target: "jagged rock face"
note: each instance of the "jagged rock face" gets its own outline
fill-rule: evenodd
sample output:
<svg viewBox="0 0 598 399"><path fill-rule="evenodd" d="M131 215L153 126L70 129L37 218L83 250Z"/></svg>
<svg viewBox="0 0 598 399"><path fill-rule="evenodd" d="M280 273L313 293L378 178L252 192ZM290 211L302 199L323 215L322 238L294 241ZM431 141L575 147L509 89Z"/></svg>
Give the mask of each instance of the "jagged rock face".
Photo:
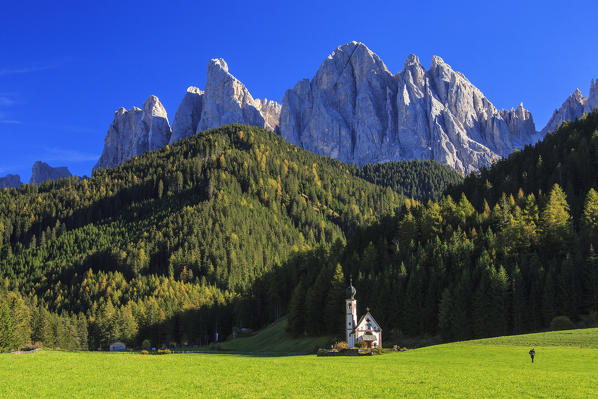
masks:
<svg viewBox="0 0 598 399"><path fill-rule="evenodd" d="M173 124L173 132L170 143L189 136L197 132L228 124L239 123L257 126L276 131L279 124L281 105L273 101L254 99L245 86L228 71L228 66L223 59L212 59L208 65L205 92L193 87L189 88L177 110Z"/></svg>
<svg viewBox="0 0 598 399"><path fill-rule="evenodd" d="M5 188L13 188L20 187L22 184L21 180L19 175L7 174L9 175L3 176L5 177L0 177L0 189Z"/></svg>
<svg viewBox="0 0 598 399"><path fill-rule="evenodd" d="M133 145L130 149L129 157L139 155L151 150L155 150L160 148L169 143L171 135L171 130L165 109L156 96L150 96L143 105L142 114L140 122L136 127L133 138Z"/></svg>
<svg viewBox="0 0 598 399"><path fill-rule="evenodd" d="M552 132L565 121L573 120L582 116L586 105L586 98L582 94L580 90L576 89L574 93L570 96L567 99L559 109L555 110L551 118L542 131L543 133Z"/></svg>
<svg viewBox="0 0 598 399"><path fill-rule="evenodd" d="M394 93L395 82L382 61L364 46L353 43L340 47L325 60L312 81L304 80L297 83L294 89L287 91L283 99L280 121L280 133L289 141L311 151L347 161L357 162L372 157L372 152L377 152L388 128L388 114L393 105L383 102L389 90Z"/></svg>
<svg viewBox="0 0 598 399"><path fill-rule="evenodd" d="M243 123L258 126L264 126L264 119L257 107L255 102L251 95L244 85L228 72L228 67L226 63L223 59L214 59L209 62L207 73L207 80L206 84L204 102L200 121L196 131L201 131L232 123Z"/></svg>
<svg viewBox="0 0 598 399"><path fill-rule="evenodd" d="M115 113L114 119L108 130L104 143L104 147L100 158L93 169L116 167L129 158L142 154L150 150L155 150L167 144L171 136L171 131L165 110L157 97L151 95L145 102L142 109L135 107L129 110L120 107Z"/></svg>
<svg viewBox="0 0 598 399"><path fill-rule="evenodd" d="M121 164L128 158L132 144L133 134L140 123L142 115L142 110L136 107L128 110L122 107L115 112L114 119L108 130L104 143L104 147L100 158L94 168L94 170L101 168L107 168L117 166Z"/></svg>
<svg viewBox="0 0 598 399"><path fill-rule="evenodd" d="M170 141L172 143L195 134L200 120L203 107L204 92L195 87L191 86L188 89L176 112L173 122L172 129L172 135Z"/></svg>
<svg viewBox="0 0 598 399"><path fill-rule="evenodd" d="M531 113L523 107L523 103L520 103L517 109L505 110L501 110L501 116L506 123L513 137L517 140L518 138L522 145L534 143L542 138L535 129L535 124ZM533 138L530 140L527 138Z"/></svg>
<svg viewBox="0 0 598 399"><path fill-rule="evenodd" d="M280 133L289 141L311 151L358 164L390 160L431 159L442 162L465 174L490 164L501 156L507 155L514 149L533 141L536 133L532 117L523 109L499 112L462 74L456 72L439 57L434 57L429 71L425 70L415 55L409 55L401 72L393 76L378 56L361 43L352 42L338 48L322 64L312 81L302 80L284 96L280 120Z"/></svg>
<svg viewBox="0 0 598 399"><path fill-rule="evenodd" d="M209 62L207 73L207 79L205 91L192 86L188 88L176 112L171 131L166 111L156 96L150 96L141 109L135 107L129 110L122 108L116 111L113 121L108 130L105 140L102 155L93 169L116 167L128 159L190 136L199 131L233 123L240 123L258 126L277 131L279 124L281 105L273 101L254 99L244 85L228 72L228 66L223 59L214 59Z"/></svg>
<svg viewBox="0 0 598 399"><path fill-rule="evenodd" d="M52 167L45 163L40 161L36 161L33 165L32 170L32 174L29 184L40 184L46 181L51 180L56 180L62 178L73 177L67 167Z"/></svg>
<svg viewBox="0 0 598 399"><path fill-rule="evenodd" d="M596 82L593 78L591 81L589 95L586 105L586 110L584 110L588 113L591 112L594 108L598 107L598 80L596 80Z"/></svg>
<svg viewBox="0 0 598 399"><path fill-rule="evenodd" d="M545 127L541 130L542 137L548 132L552 132L564 122L574 120L582 117L583 113L588 113L598 106L598 81L592 79L588 97L584 97L579 89L576 89L565 101L559 109L555 110L551 118Z"/></svg>
<svg viewBox="0 0 598 399"><path fill-rule="evenodd" d="M264 128L273 131L278 132L280 119L281 105L276 102L272 100L262 99L255 99L256 105L261 114L264 119Z"/></svg>

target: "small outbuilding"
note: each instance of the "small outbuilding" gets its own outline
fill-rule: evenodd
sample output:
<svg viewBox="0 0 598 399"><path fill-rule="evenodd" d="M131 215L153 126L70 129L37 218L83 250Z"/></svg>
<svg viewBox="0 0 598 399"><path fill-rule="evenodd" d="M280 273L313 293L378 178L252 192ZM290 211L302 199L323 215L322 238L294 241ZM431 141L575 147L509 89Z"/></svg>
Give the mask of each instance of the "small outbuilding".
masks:
<svg viewBox="0 0 598 399"><path fill-rule="evenodd" d="M120 342L115 342L111 344L109 350L112 352L126 351L126 346L124 343Z"/></svg>

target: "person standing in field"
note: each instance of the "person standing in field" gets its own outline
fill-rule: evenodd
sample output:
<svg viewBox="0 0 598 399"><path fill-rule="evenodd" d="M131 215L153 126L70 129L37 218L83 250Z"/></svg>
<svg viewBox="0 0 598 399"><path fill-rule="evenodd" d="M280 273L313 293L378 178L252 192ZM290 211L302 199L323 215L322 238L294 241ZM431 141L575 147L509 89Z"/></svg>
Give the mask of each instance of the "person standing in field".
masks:
<svg viewBox="0 0 598 399"><path fill-rule="evenodd" d="M529 352L531 358L531 362L534 363L535 351L535 350L533 347Z"/></svg>

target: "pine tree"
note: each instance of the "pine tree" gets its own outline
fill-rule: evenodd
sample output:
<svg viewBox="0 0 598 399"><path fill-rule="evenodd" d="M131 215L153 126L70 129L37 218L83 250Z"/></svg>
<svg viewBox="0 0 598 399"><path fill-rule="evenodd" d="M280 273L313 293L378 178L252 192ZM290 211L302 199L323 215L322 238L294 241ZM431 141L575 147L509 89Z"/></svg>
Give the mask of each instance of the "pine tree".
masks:
<svg viewBox="0 0 598 399"><path fill-rule="evenodd" d="M15 341L17 348L31 342L31 315L30 310L21 296L15 292L9 292L6 297L6 300L11 311L12 317L14 321L15 335Z"/></svg>
<svg viewBox="0 0 598 399"><path fill-rule="evenodd" d="M305 332L305 301L306 295L303 281L300 281L295 288L289 305L288 326L289 332L295 335L303 335Z"/></svg>
<svg viewBox="0 0 598 399"><path fill-rule="evenodd" d="M503 266L500 266L498 271L492 269L490 285L492 300L492 319L491 326L489 331L491 335L499 336L507 334L507 298L509 282L508 276Z"/></svg>
<svg viewBox="0 0 598 399"><path fill-rule="evenodd" d="M453 292L453 313L452 317L453 323L453 335L455 339L460 340L470 339L474 336L473 329L473 311L472 307L473 297L472 299L473 284L471 280L471 276L468 270L463 270L462 274Z"/></svg>
<svg viewBox="0 0 598 399"><path fill-rule="evenodd" d="M540 216L541 229L545 238L546 248L550 253L554 253L565 246L570 237L571 231L571 217L569 211L569 205L567 202L565 194L558 184L554 184L548 198L548 201Z"/></svg>
<svg viewBox="0 0 598 399"><path fill-rule="evenodd" d="M313 285L307 290L306 299L306 325L308 330L313 332L314 335L322 335L326 330L326 325L324 315L324 311L326 307L326 300L330 285L332 270L324 264L320 269L320 271ZM325 255L323 253L322 256L321 261L323 261Z"/></svg>
<svg viewBox="0 0 598 399"><path fill-rule="evenodd" d="M454 331L454 325L453 321L454 307L453 299L450 290L447 288L445 288L442 293L442 294L439 306L439 313L438 317L439 323L438 328L441 335L446 341L451 340L455 338Z"/></svg>
<svg viewBox="0 0 598 399"><path fill-rule="evenodd" d="M138 326L136 321L129 306L123 306L118 313L118 317L117 322L119 326L119 340L129 344L133 344L135 338L138 332Z"/></svg>
<svg viewBox="0 0 598 399"><path fill-rule="evenodd" d="M544 288L542 298L542 305L543 325L548 326L556 314L555 303L555 296L556 292L554 279L553 275L552 268L547 270L545 279L544 284Z"/></svg>
<svg viewBox="0 0 598 399"><path fill-rule="evenodd" d="M527 300L521 272L517 264L512 272L511 285L511 308L510 313L512 316L512 332L515 334L520 334L527 331L526 324L527 326L526 320Z"/></svg>
<svg viewBox="0 0 598 399"><path fill-rule="evenodd" d="M572 318L576 316L579 308L581 288L578 283L578 274L572 256L568 253L561 265L558 282L556 299L558 314L561 315L566 315Z"/></svg>
<svg viewBox="0 0 598 399"><path fill-rule="evenodd" d="M493 313L492 315L492 297L489 293L490 289L490 272L488 267L484 270L482 270L482 274L474 295L473 306L473 328L474 336L478 338L483 338L491 336L492 332L491 330Z"/></svg>
<svg viewBox="0 0 598 399"><path fill-rule="evenodd" d="M18 338L16 334L16 323L9 305L7 301L0 297L0 352L13 350L17 347L18 343Z"/></svg>
<svg viewBox="0 0 598 399"><path fill-rule="evenodd" d="M324 313L327 326L326 325L328 334L342 336L343 332L344 321L345 293L346 285L341 265L337 264L332 277L329 290L326 299L326 305Z"/></svg>
<svg viewBox="0 0 598 399"><path fill-rule="evenodd" d="M598 312L598 256L595 251L593 246L591 244L585 263L582 283L583 285L583 308L586 313L594 312Z"/></svg>
<svg viewBox="0 0 598 399"><path fill-rule="evenodd" d="M592 187L588 192L586 196L583 212L582 219L582 226L586 235L588 235L591 243L595 244L598 237L598 193Z"/></svg>

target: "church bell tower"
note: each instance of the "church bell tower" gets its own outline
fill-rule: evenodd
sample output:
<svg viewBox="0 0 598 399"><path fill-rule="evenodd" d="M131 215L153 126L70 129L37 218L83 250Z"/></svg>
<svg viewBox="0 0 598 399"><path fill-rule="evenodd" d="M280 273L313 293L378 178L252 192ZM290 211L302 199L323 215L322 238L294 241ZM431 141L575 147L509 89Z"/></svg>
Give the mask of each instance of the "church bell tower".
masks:
<svg viewBox="0 0 598 399"><path fill-rule="evenodd" d="M352 284L352 278L350 284L346 291L346 319L345 323L347 347L351 348L355 346L355 329L357 325L357 310L356 305L357 301L355 299L356 290Z"/></svg>

